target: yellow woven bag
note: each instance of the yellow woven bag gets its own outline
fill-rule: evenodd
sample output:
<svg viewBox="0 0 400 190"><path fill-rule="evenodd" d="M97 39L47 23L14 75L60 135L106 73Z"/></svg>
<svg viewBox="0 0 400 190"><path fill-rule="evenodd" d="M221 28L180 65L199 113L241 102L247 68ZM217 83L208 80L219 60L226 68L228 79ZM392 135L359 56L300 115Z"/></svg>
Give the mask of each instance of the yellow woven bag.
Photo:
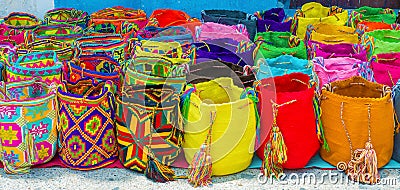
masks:
<svg viewBox="0 0 400 190"><path fill-rule="evenodd" d="M320 42L326 44L334 44L343 43L358 44L359 42L359 36L355 29L350 27L333 25L334 24L318 23L317 24L309 25L307 31L306 38L307 42L309 40Z"/></svg>
<svg viewBox="0 0 400 190"><path fill-rule="evenodd" d="M358 174L371 174L370 177L378 174L377 169L387 164L391 158L393 149L394 119L393 103L391 97L391 91L389 87L381 84L369 82L361 77L357 76L346 80L330 83L324 86L322 90L321 103L322 114L321 118L326 138L330 148L329 152L322 149L320 152L322 159L333 165L337 165L348 174L357 171L353 168L366 168L365 172L357 169ZM368 160L375 158L376 162L373 164ZM368 183L377 182L371 178ZM339 166L341 161L346 166ZM375 172L369 169L376 168ZM366 182L359 179L358 181Z"/></svg>
<svg viewBox="0 0 400 190"><path fill-rule="evenodd" d="M242 96L246 91L241 88L234 85L231 78L217 78L217 79L197 84L192 87L192 92L188 99L190 102L186 108L186 116L187 121L184 128L185 133L183 146L186 160L191 164L196 151L197 153L210 134L211 140L209 147L212 160L212 175L216 176L232 174L239 172L248 168L251 163L253 156L256 131L257 119L254 103L248 96Z"/></svg>
<svg viewBox="0 0 400 190"><path fill-rule="evenodd" d="M297 10L294 17L294 21L292 25L292 30L299 38L304 38L306 33L307 27L309 24L324 23L336 25L343 26L345 25L348 19L348 11L343 9L336 6L329 7L325 7L319 3L314 2L310 2L303 5L301 9Z"/></svg>

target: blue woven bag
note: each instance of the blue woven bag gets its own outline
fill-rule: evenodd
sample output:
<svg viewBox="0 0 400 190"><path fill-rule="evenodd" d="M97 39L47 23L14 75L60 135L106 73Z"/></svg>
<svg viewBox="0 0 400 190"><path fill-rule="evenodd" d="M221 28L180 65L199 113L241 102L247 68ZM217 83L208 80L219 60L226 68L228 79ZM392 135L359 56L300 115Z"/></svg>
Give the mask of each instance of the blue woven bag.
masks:
<svg viewBox="0 0 400 190"><path fill-rule="evenodd" d="M257 79L260 80L264 78L274 77L297 72L303 73L308 75L311 76L313 72L312 69L312 65L310 61L304 59L300 59L292 56L290 55L283 55L276 58L268 59L260 59L257 61L257 65L255 70L256 76Z"/></svg>
<svg viewBox="0 0 400 190"><path fill-rule="evenodd" d="M392 94L395 111L395 121L397 122L396 133L398 132L399 125L398 120L400 116L400 79L394 87L393 86ZM397 134L396 134L394 138L394 148L392 157L395 161L400 162L400 134Z"/></svg>

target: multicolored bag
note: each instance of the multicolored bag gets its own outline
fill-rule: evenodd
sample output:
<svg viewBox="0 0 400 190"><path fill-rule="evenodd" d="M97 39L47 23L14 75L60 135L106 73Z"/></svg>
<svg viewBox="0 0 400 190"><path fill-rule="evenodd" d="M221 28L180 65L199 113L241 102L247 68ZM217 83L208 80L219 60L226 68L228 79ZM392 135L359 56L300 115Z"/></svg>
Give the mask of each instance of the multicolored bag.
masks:
<svg viewBox="0 0 400 190"><path fill-rule="evenodd" d="M233 64L229 62L225 62L220 60L214 60L212 61L202 62L195 65L190 65L189 69L190 71L186 79L188 84L195 84L212 80L222 77L226 77L231 78L236 86L244 88L245 87L253 87L253 83L257 80L256 79L252 71L245 70L249 67L244 68L238 65Z"/></svg>
<svg viewBox="0 0 400 190"><path fill-rule="evenodd" d="M256 97L252 96L250 92L246 92L244 89L234 85L232 79L228 78L219 78L211 81L196 84L186 90L183 100L182 112L186 121L184 127L185 132L183 146L186 160L194 165L198 158L198 153L204 154L208 157L206 162L213 165L209 175L219 176L233 174L247 169L253 158L256 129L258 125L258 114L256 108ZM191 178L191 174L189 174L189 181Z"/></svg>
<svg viewBox="0 0 400 190"><path fill-rule="evenodd" d="M60 130L59 137L59 153L61 160L67 167L78 170L89 170L101 168L110 164L118 159L118 150L114 128L116 106L114 95L115 92L111 81L97 83L87 77L75 83L69 83L65 82L58 89L58 100L60 107L58 114L59 116L59 126Z"/></svg>
<svg viewBox="0 0 400 190"><path fill-rule="evenodd" d="M257 46L255 51L258 52L258 51L262 54L264 58L275 58L281 55L291 55L298 58L303 59L307 59L307 54L306 47L303 41L299 37L295 36L288 32L264 32L262 33L257 33L255 42Z"/></svg>
<svg viewBox="0 0 400 190"><path fill-rule="evenodd" d="M201 17L203 22L211 22L228 25L233 25L242 24L246 26L247 32L248 30L250 40L253 40L257 31L257 27L256 25L257 19L254 15L245 13L245 12L240 11L236 10L203 10L201 13Z"/></svg>
<svg viewBox="0 0 400 190"><path fill-rule="evenodd" d="M56 54L59 61L70 60L73 58L74 54L74 50L70 43L66 42L53 40L49 39L44 39L42 40L38 40L30 43L24 44L22 44L16 47L16 53L18 56L22 56L27 55L27 54L36 52L39 53L49 51L54 51Z"/></svg>
<svg viewBox="0 0 400 190"><path fill-rule="evenodd" d="M292 73L287 75L262 79L257 87L259 99L260 117L260 132L258 137L261 144L257 151L257 155L266 163L277 164L286 169L293 169L304 168L311 159L318 151L320 147L319 137L317 131L316 117L314 109L314 98L315 84L311 84L309 75L299 73ZM282 163L277 163L273 155L277 153L286 155ZM264 171L264 175L269 175L273 173L278 174L282 172L282 168L279 173L274 172L275 167L269 168L273 165L262 165L267 169L272 169L271 173ZM276 145L281 145L287 149L282 152L278 152ZM283 137L282 139L278 139L277 135Z"/></svg>
<svg viewBox="0 0 400 190"><path fill-rule="evenodd" d="M175 93L175 89L171 86L167 85L145 85L124 85L122 95L122 108L127 126L123 126L117 125L117 133L118 139L120 160L124 167L140 172L144 172L148 164L149 158L158 160L158 162L169 167L175 160L181 151L180 147L183 139L183 125L179 107L179 95Z"/></svg>
<svg viewBox="0 0 400 190"><path fill-rule="evenodd" d="M189 70L188 65L184 64L180 65L176 65L171 61L167 59L159 57L137 57L131 61L126 71L125 76L125 80L124 84L129 85L155 85L164 84L169 85L175 88L175 92L179 95L182 91L186 83L186 74Z"/></svg>
<svg viewBox="0 0 400 190"><path fill-rule="evenodd" d="M106 55L98 54L92 55L84 55L79 57L79 59L75 59L71 61L64 61L63 76L65 80L71 83L75 83L84 78L89 78L93 79L97 82L101 82L112 81L117 88L115 89L118 93L122 86L121 72L121 68L118 62L112 58Z"/></svg>
<svg viewBox="0 0 400 190"><path fill-rule="evenodd" d="M31 14L22 12L11 12L8 16L4 18L4 24L9 28L16 31L10 33L12 33L15 35L21 32L25 31L29 31L35 28L41 24L41 21L35 16Z"/></svg>
<svg viewBox="0 0 400 190"><path fill-rule="evenodd" d="M332 24L334 25L343 26L347 23L348 17L348 11L344 9L340 8L336 6L329 7L325 7L321 4L316 2L310 2L305 4L299 9L295 13L291 30L297 36L302 39L306 37L307 26L311 24L322 23Z"/></svg>
<svg viewBox="0 0 400 190"><path fill-rule="evenodd" d="M313 72L312 67L312 63L309 61L305 59L301 59L294 57L290 55L282 55L278 57L270 59L260 59L258 60L254 70L255 71L257 80L261 80L261 79L273 77L280 76L293 73L302 73L311 76Z"/></svg>
<svg viewBox="0 0 400 190"><path fill-rule="evenodd" d="M178 26L187 24L192 23L200 23L200 21L199 20L195 18L191 18L188 14L180 10L166 9L155 9L149 18L149 21L148 26L154 26L158 27L163 28L171 26Z"/></svg>
<svg viewBox="0 0 400 190"><path fill-rule="evenodd" d="M375 76L376 82L392 87L395 86L396 82L400 79L400 53L386 53L384 54L378 54L373 57L371 61L371 63L373 70Z"/></svg>
<svg viewBox="0 0 400 190"><path fill-rule="evenodd" d="M333 165L337 166L341 171L345 171L351 179L365 183L374 184L379 180L379 174L377 168L381 168L389 162L391 158L393 150L394 116L394 112L393 103L391 99L391 89L387 86L371 82L359 76L356 76L346 80L333 82L326 85L322 88L322 95L320 99L320 104L322 112L321 119L325 136L331 151L321 150L320 154L322 159ZM369 177L365 178L366 174Z"/></svg>
<svg viewBox="0 0 400 190"><path fill-rule="evenodd" d="M355 29L350 27L333 25L334 24L318 23L316 24L308 25L307 28L305 40L308 41L310 40L326 44L338 44L345 43L354 44L358 44L360 41L361 36L359 35L360 33Z"/></svg>
<svg viewBox="0 0 400 190"><path fill-rule="evenodd" d="M163 42L175 42L173 41L180 43L182 46L186 44L190 44L193 43L194 39L191 32L187 29L185 27L179 26L173 26L164 28L160 28L152 26L148 26L138 31L137 36L138 40L147 40Z"/></svg>
<svg viewBox="0 0 400 190"><path fill-rule="evenodd" d="M280 32L290 32L290 29L292 24L292 20L293 19L289 18L284 21L284 20L286 16L285 12L283 8L272 8L272 9L265 11L258 11L254 14L257 18L257 32L267 32L271 31Z"/></svg>
<svg viewBox="0 0 400 190"><path fill-rule="evenodd" d="M374 31L365 33L362 37L361 43L366 47L367 53L369 58L370 58L374 55L378 54L387 53L400 52L400 30L376 30Z"/></svg>
<svg viewBox="0 0 400 190"><path fill-rule="evenodd" d="M83 36L83 32L82 27L65 24L56 24L52 25L42 25L32 30L31 34L27 35L32 39L28 39L28 42L32 42L47 39L56 40L54 41L59 41L71 44L78 38L79 38Z"/></svg>
<svg viewBox="0 0 400 190"><path fill-rule="evenodd" d="M57 9L48 10L44 16L44 20L45 24L50 25L66 24L74 26L78 26L84 29L86 28L89 18L90 18L87 12L80 10L79 10L72 8L55 8Z"/></svg>
<svg viewBox="0 0 400 190"><path fill-rule="evenodd" d="M245 26L245 25L241 24L235 25L230 25L232 26L227 25L210 22L206 22L201 25L196 27L196 41L200 41L225 38L230 38L237 41L250 41L249 36L249 35Z"/></svg>
<svg viewBox="0 0 400 190"><path fill-rule="evenodd" d="M48 162L55 156L57 141L57 118L56 87L48 85L37 80L28 80L26 81L5 83L1 81L0 84L0 149L0 159L4 166L4 171L9 174L17 174L29 172L30 167Z"/></svg>
<svg viewBox="0 0 400 190"><path fill-rule="evenodd" d="M60 84L61 80L62 64L58 62L58 60L55 51L45 51L41 52L29 53L23 56L19 56L17 60L6 63L6 82L18 82L32 79L38 77L40 81L49 84L53 83ZM12 56L10 59L13 60Z"/></svg>
<svg viewBox="0 0 400 190"><path fill-rule="evenodd" d="M360 76L370 81L374 81L374 72L373 72L369 62L363 62L357 59L346 57L342 57L325 59L321 57L317 57L313 59L314 66L314 70L319 80L319 86L322 88L325 84L340 80L344 80L350 78L354 76Z"/></svg>
<svg viewBox="0 0 400 190"><path fill-rule="evenodd" d="M326 59L330 58L343 57L348 57L358 59L362 61L367 61L367 52L364 46L360 44L348 44L344 43L336 44L326 44L313 41L308 41L308 50L309 58L312 59L316 57L322 57Z"/></svg>
<svg viewBox="0 0 400 190"><path fill-rule="evenodd" d="M3 23L4 24L0 24L0 42L6 42L10 43L14 46L19 45L17 44L22 44L25 42L25 38L24 37L25 33L23 32L17 31L8 27L7 25Z"/></svg>
<svg viewBox="0 0 400 190"><path fill-rule="evenodd" d="M226 62L228 62L245 67L246 65L253 66L254 64L253 54L256 47L254 43L247 41L240 41L240 42L227 38L221 39L207 40L200 42L194 43L195 49L195 58L192 58L198 63L211 60L220 60Z"/></svg>
<svg viewBox="0 0 400 190"><path fill-rule="evenodd" d="M75 50L74 57L78 58L82 55L103 54L109 56L118 61L121 66L125 66L127 47L128 47L125 39L120 35L105 35L101 36L90 36L79 38L75 41L74 46Z"/></svg>
<svg viewBox="0 0 400 190"><path fill-rule="evenodd" d="M362 21L376 22L380 22L384 23L391 24L395 23L396 18L396 14L395 13L392 9L386 8L379 8L364 6L361 7L352 11L349 17L347 25L354 28Z"/></svg>

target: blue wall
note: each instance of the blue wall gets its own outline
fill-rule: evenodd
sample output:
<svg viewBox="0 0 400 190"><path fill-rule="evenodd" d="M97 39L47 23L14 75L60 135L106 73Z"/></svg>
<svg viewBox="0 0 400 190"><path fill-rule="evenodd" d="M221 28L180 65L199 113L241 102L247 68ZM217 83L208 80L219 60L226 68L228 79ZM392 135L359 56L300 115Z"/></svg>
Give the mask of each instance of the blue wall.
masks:
<svg viewBox="0 0 400 190"><path fill-rule="evenodd" d="M91 13L104 8L109 7L120 5L137 9L143 9L150 16L153 10L160 8L166 8L183 10L193 17L200 17L200 11L206 9L219 9L240 10L249 13L253 13L256 11L269 9L277 6L277 0L54 0L55 6L56 8L63 7L71 7L87 11L87 12Z"/></svg>

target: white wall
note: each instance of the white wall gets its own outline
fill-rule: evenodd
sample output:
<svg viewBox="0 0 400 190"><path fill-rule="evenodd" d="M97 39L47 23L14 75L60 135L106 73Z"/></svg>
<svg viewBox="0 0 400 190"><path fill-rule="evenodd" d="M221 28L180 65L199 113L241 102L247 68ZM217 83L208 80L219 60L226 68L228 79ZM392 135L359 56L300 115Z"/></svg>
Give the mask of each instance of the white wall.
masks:
<svg viewBox="0 0 400 190"><path fill-rule="evenodd" d="M11 12L17 11L30 13L36 16L40 19L43 19L43 17L46 11L54 8L54 0L0 0L0 17L4 17L8 15Z"/></svg>

